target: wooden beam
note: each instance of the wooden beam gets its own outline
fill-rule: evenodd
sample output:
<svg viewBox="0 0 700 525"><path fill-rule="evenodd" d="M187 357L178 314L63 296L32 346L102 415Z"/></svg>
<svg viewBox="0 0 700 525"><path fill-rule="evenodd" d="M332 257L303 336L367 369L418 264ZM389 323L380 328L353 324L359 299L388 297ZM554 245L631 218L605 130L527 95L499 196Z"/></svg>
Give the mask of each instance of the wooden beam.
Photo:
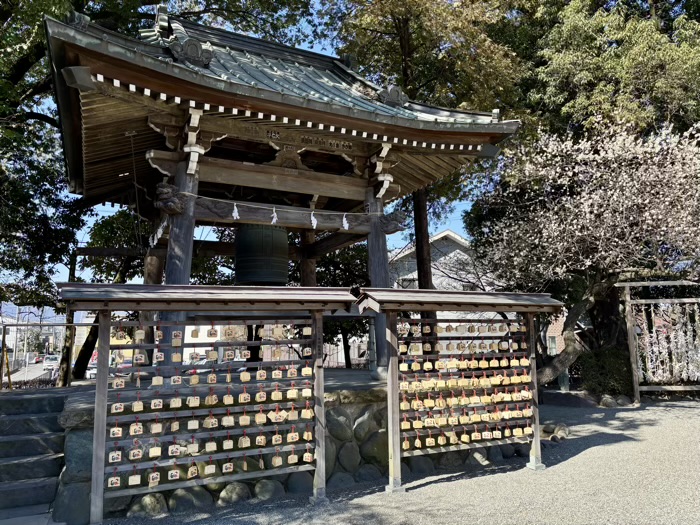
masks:
<svg viewBox="0 0 700 525"><path fill-rule="evenodd" d="M234 243L219 241L214 241L194 240L194 255L208 257L224 256L235 257L236 252ZM139 257L144 255L146 251L135 248L114 248L92 247L83 247L75 249L78 256L109 257L123 257L128 256ZM148 250L148 255L159 257L164 257L166 254L166 249L157 247ZM299 248L295 246L290 246L289 251L290 259L297 260L301 258L301 253ZM313 248L313 244L308 248Z"/></svg>
<svg viewBox="0 0 700 525"><path fill-rule="evenodd" d="M366 188L368 184L366 180L354 177L337 175L297 169L241 162L202 156L199 160L199 181L236 186L241 186L315 195L322 197L337 198L354 201L363 201ZM182 153L156 150L148 150L146 157L150 165L166 175L174 175L177 164L182 158ZM390 184L383 200L394 200L400 193L400 184Z"/></svg>
<svg viewBox="0 0 700 525"><path fill-rule="evenodd" d="M367 156L374 145L368 144L358 140L352 140L335 133L327 135L307 132L288 129L259 121L254 123L227 118L204 115L200 120L200 129L217 133L224 133L229 137L275 144L279 143L290 144L303 149L340 155L344 154L354 156Z"/></svg>
<svg viewBox="0 0 700 525"><path fill-rule="evenodd" d="M306 253L309 258L317 258L329 253L362 241L367 237L364 235L359 235L355 234L338 232L327 236L306 247Z"/></svg>
<svg viewBox="0 0 700 525"><path fill-rule="evenodd" d="M75 249L78 256L114 257L137 257L145 255L146 251L145 249L133 248L117 248L95 247L79 247Z"/></svg>
<svg viewBox="0 0 700 525"><path fill-rule="evenodd" d="M678 281L653 281L631 282L619 282L614 285L616 287L643 287L666 286L699 286L700 284L696 282L684 280Z"/></svg>
<svg viewBox="0 0 700 525"><path fill-rule="evenodd" d="M199 221L207 221L219 224L230 224L241 223L270 225L272 221L273 205L245 202L221 201L199 198L195 204L195 218ZM290 228L313 229L311 218L312 210L305 208L285 206L273 206L277 217L276 225ZM343 213L328 214L319 209L314 215L317 230L326 230L330 231L343 230ZM370 223L373 215L367 214L354 213L347 215L347 233L367 235L370 231ZM385 229L384 233L388 234L400 231L401 226L388 221L381 221L382 217L376 217L379 227ZM235 203L240 219L232 218Z"/></svg>
<svg viewBox="0 0 700 525"><path fill-rule="evenodd" d="M356 201L363 201L367 184L366 180L350 177L282 167L262 165L205 157L199 160L199 176L200 182L207 182L267 189L273 189L279 191L317 195Z"/></svg>
<svg viewBox="0 0 700 525"><path fill-rule="evenodd" d="M700 391L700 385L650 385L646 386L639 386L639 390L643 392L670 392L693 391Z"/></svg>

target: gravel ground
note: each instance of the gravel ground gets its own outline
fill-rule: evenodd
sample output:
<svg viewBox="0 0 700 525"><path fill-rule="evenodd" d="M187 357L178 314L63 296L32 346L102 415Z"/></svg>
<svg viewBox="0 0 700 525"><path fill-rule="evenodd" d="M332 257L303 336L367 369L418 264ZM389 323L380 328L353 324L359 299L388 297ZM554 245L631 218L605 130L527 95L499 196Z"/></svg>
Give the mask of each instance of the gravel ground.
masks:
<svg viewBox="0 0 700 525"><path fill-rule="evenodd" d="M542 406L542 421L564 422L571 427L570 439L542 451L547 470L536 472L523 468L526 460L515 457L504 466L441 475L405 481L406 493L384 494L383 486L359 485L357 490L329 494L330 504L313 507L300 499L282 500L274 504L248 503L206 514L167 517L151 520L110 520L108 525L167 524L221 525L266 524L311 525L333 523L338 525L505 524L587 524L700 524L700 401L679 401L645 404L640 408L601 409Z"/></svg>

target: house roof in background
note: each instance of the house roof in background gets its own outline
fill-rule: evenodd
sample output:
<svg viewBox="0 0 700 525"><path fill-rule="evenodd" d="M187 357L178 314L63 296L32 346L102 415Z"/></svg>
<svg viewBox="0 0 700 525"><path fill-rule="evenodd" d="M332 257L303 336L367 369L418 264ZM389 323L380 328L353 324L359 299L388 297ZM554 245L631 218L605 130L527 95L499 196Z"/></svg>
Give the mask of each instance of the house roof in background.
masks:
<svg viewBox="0 0 700 525"><path fill-rule="evenodd" d="M451 230L447 229L434 235L429 239L429 243L432 244L441 239L446 238L458 244L464 248L469 250L470 246L469 241ZM415 243L398 250L392 251L389 255L390 263L401 259L415 252Z"/></svg>

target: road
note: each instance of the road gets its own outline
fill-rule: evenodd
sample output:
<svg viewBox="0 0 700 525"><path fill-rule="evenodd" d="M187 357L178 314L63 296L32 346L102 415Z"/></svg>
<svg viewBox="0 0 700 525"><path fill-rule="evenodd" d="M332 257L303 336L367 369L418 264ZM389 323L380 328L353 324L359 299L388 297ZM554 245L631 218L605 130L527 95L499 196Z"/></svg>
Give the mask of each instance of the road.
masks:
<svg viewBox="0 0 700 525"><path fill-rule="evenodd" d="M24 368L12 374L12 380L15 381L31 380L45 373L42 362L37 364L30 364L25 370Z"/></svg>

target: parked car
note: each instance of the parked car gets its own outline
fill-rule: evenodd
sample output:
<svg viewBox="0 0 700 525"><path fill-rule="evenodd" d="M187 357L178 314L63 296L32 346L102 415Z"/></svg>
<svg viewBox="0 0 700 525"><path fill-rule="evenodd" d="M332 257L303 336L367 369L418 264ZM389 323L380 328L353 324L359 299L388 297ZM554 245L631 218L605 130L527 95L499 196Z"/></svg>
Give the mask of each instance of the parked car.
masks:
<svg viewBox="0 0 700 525"><path fill-rule="evenodd" d="M43 370L51 370L58 367L59 365L59 356L55 355L48 355L44 358L43 363Z"/></svg>
<svg viewBox="0 0 700 525"><path fill-rule="evenodd" d="M45 358L45 354L37 354L37 355L34 360L34 362L35 364L43 362L44 358Z"/></svg>
<svg viewBox="0 0 700 525"><path fill-rule="evenodd" d="M191 364L198 368L187 370L184 374L191 375L206 373L209 373L213 371L213 368L206 368L207 366L212 367L218 362L213 360L202 359Z"/></svg>
<svg viewBox="0 0 700 525"><path fill-rule="evenodd" d="M96 364L89 364L86 370L85 377L87 379L96 379L97 373L97 368Z"/></svg>

